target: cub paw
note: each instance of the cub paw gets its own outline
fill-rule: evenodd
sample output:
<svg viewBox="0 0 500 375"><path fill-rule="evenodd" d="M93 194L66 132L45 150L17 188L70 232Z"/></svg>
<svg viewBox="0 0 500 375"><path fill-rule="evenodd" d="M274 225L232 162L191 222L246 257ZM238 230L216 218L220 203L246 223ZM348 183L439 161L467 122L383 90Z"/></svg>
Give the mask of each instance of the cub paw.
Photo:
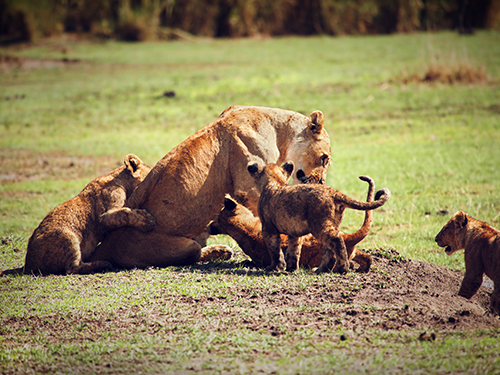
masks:
<svg viewBox="0 0 500 375"><path fill-rule="evenodd" d="M156 221L154 217L147 211L143 209L139 209L135 210L137 218L136 227L140 230L144 232L148 232L152 231L155 227L156 225Z"/></svg>

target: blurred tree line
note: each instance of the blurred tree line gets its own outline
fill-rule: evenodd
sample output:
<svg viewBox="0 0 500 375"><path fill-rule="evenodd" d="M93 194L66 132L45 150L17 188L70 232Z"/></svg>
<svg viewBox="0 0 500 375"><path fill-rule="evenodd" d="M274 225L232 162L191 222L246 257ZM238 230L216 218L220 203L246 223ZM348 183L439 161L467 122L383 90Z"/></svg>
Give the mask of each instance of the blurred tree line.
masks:
<svg viewBox="0 0 500 375"><path fill-rule="evenodd" d="M176 35L189 34L212 37L234 37L264 35L302 35L325 34L332 35L355 34L373 34L451 29L466 33L478 28L500 28L500 0L0 0L0 43L11 43L33 40L65 32L83 32L106 38L135 41L171 38Z"/></svg>

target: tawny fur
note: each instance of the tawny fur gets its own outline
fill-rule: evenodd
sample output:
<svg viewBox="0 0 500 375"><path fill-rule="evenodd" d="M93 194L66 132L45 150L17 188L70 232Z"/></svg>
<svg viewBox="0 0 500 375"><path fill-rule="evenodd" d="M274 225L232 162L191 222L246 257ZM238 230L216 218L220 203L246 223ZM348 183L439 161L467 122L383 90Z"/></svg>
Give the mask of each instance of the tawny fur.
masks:
<svg viewBox="0 0 500 375"><path fill-rule="evenodd" d="M477 292L483 281L483 274L486 274L494 283L494 290L491 296L491 305L492 309L496 314L500 314L500 231L486 223L482 222L471 217L462 211L459 211L446 223L435 239L439 247L445 247L446 254L450 255L459 250L465 249L464 255L466 271L458 295L462 296L469 299Z"/></svg>
<svg viewBox="0 0 500 375"><path fill-rule="evenodd" d="M265 163L293 160L299 169L307 174L316 173L325 177L330 161L330 143L328 135L323 126L324 121L323 114L317 110L308 117L295 112L274 108L235 106L226 110L213 122L200 130L172 150L154 166L149 175L128 200L127 207L147 210L157 219L157 226L151 233L144 233L134 230L119 229L108 234L92 256L92 260L105 260L120 268L144 268L150 266L159 267L192 264L202 259L202 250L207 226L215 218L222 208L225 195L229 194L234 197L245 196L249 207L255 214L259 195L253 180L245 168L250 161Z"/></svg>
<svg viewBox="0 0 500 375"><path fill-rule="evenodd" d="M262 225L259 218L254 216L252 212L245 207L229 197L226 197L223 209L215 221L209 225L209 234L225 234L231 236L238 244L245 254L249 256L257 267L265 268L271 264L270 256L263 239L262 234ZM365 219L361 228L357 231L351 234L340 233L345 243L351 270L355 268L354 262L358 264L357 272L368 272L372 263L371 255L354 247L367 236L370 230L372 222L372 211L370 210L365 213ZM320 266L323 253L323 246L310 234L304 236L300 257L299 264L302 268L312 269ZM281 234L281 250L286 253L288 245L287 236ZM374 190L372 182L370 185L367 202L373 201Z"/></svg>
<svg viewBox="0 0 500 375"><path fill-rule="evenodd" d="M348 271L348 258L345 244L339 230L345 208L361 210L374 210L387 202L390 196L389 190L385 189L378 191L374 202L360 202L349 197L330 187L318 184L300 185L291 186L286 183L293 168L293 163L286 163L282 168L273 163L260 167L256 163L248 165L248 171L254 178L261 193L258 206L258 211L262 226L262 234L271 258L271 265L266 269L270 271L282 271L285 267L289 271L294 271L298 268L302 244L304 235L311 233L323 246L322 262L316 272L332 272L344 273ZM280 234L288 235L288 245L285 259L280 247Z"/></svg>
<svg viewBox="0 0 500 375"><path fill-rule="evenodd" d="M151 231L155 225L155 219L144 209L132 209L123 207L126 200L137 186L142 182L150 170L136 155L130 154L125 157L124 165L108 174L91 181L78 195L56 207L45 217L29 239L24 267L16 269L4 271L3 274L68 274L72 273L83 274L103 271L112 267L108 261L89 261L90 256L99 242L103 240L105 233L112 229L125 226L133 227L143 231Z"/></svg>

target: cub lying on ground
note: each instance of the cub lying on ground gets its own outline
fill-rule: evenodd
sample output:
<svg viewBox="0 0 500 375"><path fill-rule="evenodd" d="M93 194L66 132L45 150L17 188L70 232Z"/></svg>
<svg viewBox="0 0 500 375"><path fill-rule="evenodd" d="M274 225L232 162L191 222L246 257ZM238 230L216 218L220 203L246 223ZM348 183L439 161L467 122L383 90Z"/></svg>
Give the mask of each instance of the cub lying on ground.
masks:
<svg viewBox="0 0 500 375"><path fill-rule="evenodd" d="M254 216L250 210L229 197L225 197L224 207L215 221L210 224L209 231L210 235L223 234L231 236L238 244L246 255L248 255L256 266L264 268L271 264L271 260L262 236L262 225L260 219ZM357 231L351 234L340 233L345 242L347 254L351 269L355 267L353 261L359 264L357 272L368 272L372 263L371 255L359 250L355 246L367 236L371 227L372 221L372 210L366 211L365 219L361 228ZM320 266L323 253L323 246L310 234L304 236L299 263L301 267L313 269ZM287 236L281 234L281 249L285 254L288 246ZM370 179L370 185L367 202L373 201L374 189L373 180Z"/></svg>
<svg viewBox="0 0 500 375"><path fill-rule="evenodd" d="M146 210L138 209L132 209L123 207L127 198L144 179L150 170L136 155L130 154L125 157L124 166L116 169L110 173L92 181L76 196L53 209L42 221L29 239L24 267L4 271L3 274L68 274L72 273L83 274L102 271L111 267L111 263L104 261L86 262L106 232L112 229L124 226L132 226L143 231L151 231L155 226L155 219Z"/></svg>
<svg viewBox="0 0 500 375"><path fill-rule="evenodd" d="M262 224L262 234L271 258L271 265L265 269L271 271L282 271L285 267L285 260L280 247L280 234L288 235L288 245L286 257L286 269L293 272L298 268L303 236L310 233L323 245L324 250L321 264L316 272L328 272L332 270L339 273L344 273L348 271L348 258L345 244L339 230L345 208L350 208L360 210L373 210L385 204L390 199L390 193L388 189L383 189L377 192L374 202L361 202L353 199L328 186L317 184L288 185L287 181L293 170L293 163L285 163L283 168L271 163L261 168L256 163L248 165L247 169L254 178L257 186L261 193L258 205L258 211Z"/></svg>
<svg viewBox="0 0 500 375"><path fill-rule="evenodd" d="M435 238L435 240L440 247L445 247L446 254L450 255L459 250L464 249L464 254L466 271L458 295L470 299L477 291L482 284L484 272L494 283L494 290L491 296L491 306L494 313L500 314L500 231L486 223L482 222L471 217L462 211L458 211L445 225Z"/></svg>

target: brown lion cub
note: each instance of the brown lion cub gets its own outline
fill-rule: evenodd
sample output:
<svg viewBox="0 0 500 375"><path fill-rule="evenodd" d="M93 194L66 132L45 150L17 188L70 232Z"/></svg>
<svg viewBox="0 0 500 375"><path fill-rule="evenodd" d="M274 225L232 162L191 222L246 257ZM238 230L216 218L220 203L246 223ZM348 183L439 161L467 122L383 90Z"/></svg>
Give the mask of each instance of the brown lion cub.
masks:
<svg viewBox="0 0 500 375"><path fill-rule="evenodd" d="M483 273L493 280L494 284L494 290L491 296L491 306L494 313L500 314L500 231L486 223L482 222L471 217L462 211L458 211L445 225L435 238L435 240L440 247L445 247L446 254L450 255L459 250L464 249L464 254L466 271L458 295L462 296L469 299L475 294L481 285L483 280Z"/></svg>
<svg viewBox="0 0 500 375"><path fill-rule="evenodd" d="M289 162L280 167L275 164L269 164L261 168L256 163L248 165L247 169L254 178L257 186L261 193L258 206L258 211L262 224L262 234L271 258L271 265L265 269L271 271L281 271L285 268L292 272L298 269L303 236L310 233L322 244L324 249L321 264L317 272L329 272L346 273L349 268L346 246L339 230L345 208L350 208L360 210L373 210L385 204L390 199L390 193L388 189L383 189L377 192L374 202L361 202L353 199L330 187L318 184L288 185L287 181L291 174L294 167L293 163ZM288 245L286 257L286 262L280 247L280 234L288 235Z"/></svg>
<svg viewBox="0 0 500 375"><path fill-rule="evenodd" d="M262 236L262 227L260 219L254 216L252 212L246 207L227 196L224 202L224 207L221 211L216 220L210 224L208 230L211 235L224 234L231 236L238 244L245 254L249 256L257 267L266 267L271 264L271 260ZM344 240L351 270L355 268L354 261L359 265L357 272L368 272L372 263L371 255L360 250L354 247L367 236L370 230L372 222L372 211L366 211L365 219L361 228L357 231L351 234L340 233ZM323 246L311 235L309 234L304 236L299 263L301 267L312 269L320 266L323 253ZM285 254L288 246L287 236L281 234L281 249ZM374 187L373 180L370 179L370 186L368 194L368 201L372 201L374 194Z"/></svg>
<svg viewBox="0 0 500 375"><path fill-rule="evenodd" d="M111 264L106 261L86 262L107 231L124 226L132 226L143 231L151 231L155 226L155 219L146 210L123 207L126 200L134 190L144 179L150 170L136 155L130 154L125 157L124 165L108 174L98 178L89 183L78 195L56 207L45 217L29 239L25 261L25 267L4 271L3 274L83 274L98 272L111 268Z"/></svg>

